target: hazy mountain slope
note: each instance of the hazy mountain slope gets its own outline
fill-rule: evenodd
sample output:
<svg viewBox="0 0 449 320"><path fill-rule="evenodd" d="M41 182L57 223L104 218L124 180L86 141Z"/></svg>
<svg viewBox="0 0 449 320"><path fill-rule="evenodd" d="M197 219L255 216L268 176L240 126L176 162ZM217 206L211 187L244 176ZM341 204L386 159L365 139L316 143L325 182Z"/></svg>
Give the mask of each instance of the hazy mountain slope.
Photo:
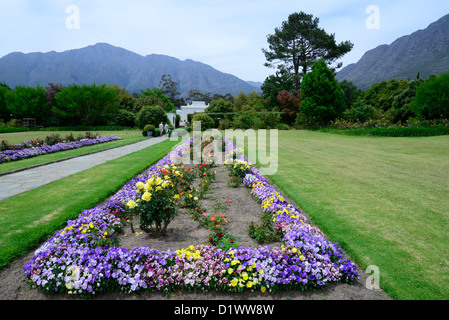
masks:
<svg viewBox="0 0 449 320"><path fill-rule="evenodd" d="M255 87L232 75L221 72L208 65L191 60L182 61L173 57L162 55L152 54L145 57L124 49L112 46L108 44L100 43L95 45L59 53L53 51L46 53L11 53L0 59L0 82L5 81L9 86L13 87L17 85L34 86L38 84L45 87L49 82L67 85L74 83L79 84L103 83L114 84L127 88L131 92L140 92L141 89L157 87L163 74L170 74L173 80L179 83L179 91L184 94L193 89L197 89L204 93L216 93L237 95L240 91L249 92L254 91Z"/></svg>
<svg viewBox="0 0 449 320"><path fill-rule="evenodd" d="M432 74L441 74L449 71L449 15L446 15L423 30L418 30L410 35L401 37L389 45L382 45L365 53L365 55L355 64L349 65L336 74L339 81L345 79L352 82L362 89L367 89L373 84L384 80L399 79L414 79L420 72L420 77L425 78Z"/></svg>

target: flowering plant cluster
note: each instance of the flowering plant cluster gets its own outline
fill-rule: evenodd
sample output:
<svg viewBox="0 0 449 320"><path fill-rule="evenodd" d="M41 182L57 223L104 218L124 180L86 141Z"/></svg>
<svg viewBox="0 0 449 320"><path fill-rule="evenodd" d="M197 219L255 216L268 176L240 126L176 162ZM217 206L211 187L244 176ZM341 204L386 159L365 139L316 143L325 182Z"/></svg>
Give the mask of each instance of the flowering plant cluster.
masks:
<svg viewBox="0 0 449 320"><path fill-rule="evenodd" d="M189 246L187 249L159 251L145 246L128 250L116 247L109 243L98 244L99 240L116 238L122 226L120 217L128 208L123 204L142 199L136 185L140 182L144 184L165 166L171 166L178 155L180 158L190 147L191 138L173 150L145 173L131 180L105 204L85 211L74 221L68 221L67 227L57 232L36 251L34 257L24 267L26 280L34 287L48 293L66 293L79 295L88 298L105 291L116 290L124 292L155 291L168 292L180 289L191 290L221 290L231 292L239 292L246 290L272 291L286 289L303 289L324 287L328 283L339 281L352 282L358 278L357 268L351 261L345 260L342 250L337 243L328 242L320 230L308 224L300 211L284 200L253 165L243 179L246 186L250 188L255 199L263 205L266 212L271 212L275 223L284 232L283 245L278 247L261 246L257 248L237 247L221 248L210 245ZM227 150L235 150L235 146L229 141L225 140ZM242 153L241 160L247 161Z"/></svg>
<svg viewBox="0 0 449 320"><path fill-rule="evenodd" d="M50 144L44 144L40 146L34 146L34 142L26 142L9 149L0 152L0 164L3 163L25 159L47 154L59 152L83 147L88 146L95 145L112 141L117 140L121 140L121 138L116 136L110 136L108 137L99 137L87 139L85 138L81 140L69 142L60 142L52 145ZM2 139L1 144L3 144L6 142Z"/></svg>

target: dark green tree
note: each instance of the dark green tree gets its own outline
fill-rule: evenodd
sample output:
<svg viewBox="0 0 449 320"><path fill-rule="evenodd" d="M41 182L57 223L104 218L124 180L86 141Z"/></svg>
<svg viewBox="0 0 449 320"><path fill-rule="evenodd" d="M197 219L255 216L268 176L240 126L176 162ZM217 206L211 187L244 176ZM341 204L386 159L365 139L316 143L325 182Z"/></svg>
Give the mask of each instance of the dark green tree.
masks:
<svg viewBox="0 0 449 320"><path fill-rule="evenodd" d="M29 118L35 118L37 123L41 123L51 114L51 109L47 101L44 88L40 86L32 87L16 86L14 90L10 90L5 93L6 107L13 116L12 118L18 119Z"/></svg>
<svg viewBox="0 0 449 320"><path fill-rule="evenodd" d="M312 67L312 71L304 76L304 78L301 84L301 97L302 99L300 111L302 113L308 118L312 125L320 125L325 126L330 122L341 116L346 109L346 105L344 99L344 93L334 75L334 71L329 68L323 59L316 62Z"/></svg>
<svg viewBox="0 0 449 320"><path fill-rule="evenodd" d="M180 94L178 91L178 83L172 80L172 78L170 74L163 74L161 78L159 86L162 90L162 93L168 97L172 103L176 106L180 106L181 100L178 98Z"/></svg>
<svg viewBox="0 0 449 320"><path fill-rule="evenodd" d="M105 119L113 114L119 107L119 99L117 93L114 88L109 87L103 84L98 86L96 84L88 85L71 85L63 89L55 95L56 104L53 108L53 112L64 120L66 124L73 125L83 125L88 126L104 124Z"/></svg>
<svg viewBox="0 0 449 320"><path fill-rule="evenodd" d="M295 87L295 83L290 73L286 71L276 71L276 73L267 77L263 83L261 87L263 97L268 100L267 105L268 110L272 110L278 106L279 106L278 96L281 92L285 91L290 92L294 92Z"/></svg>
<svg viewBox="0 0 449 320"><path fill-rule="evenodd" d="M141 90L141 94L139 98L136 103L139 109L144 106L155 106L157 105L163 108L168 113L177 111L175 107L171 100L164 94L162 89L158 88L154 88L150 89L149 88L145 90Z"/></svg>
<svg viewBox="0 0 449 320"><path fill-rule="evenodd" d="M418 115L420 115L429 120L443 118L447 118L449 115L449 73L448 73L437 76L431 76L420 85L416 90L416 97L411 103L412 110Z"/></svg>
<svg viewBox="0 0 449 320"><path fill-rule="evenodd" d="M154 125L157 129L162 121L163 124L168 123L168 118L164 109L160 106L144 106L139 112L137 115L136 120L136 124L139 128L143 129L147 124Z"/></svg>
<svg viewBox="0 0 449 320"><path fill-rule="evenodd" d="M416 95L416 90L425 80L418 78L408 82L407 87L394 97L392 107L395 111L395 117L394 121L399 123L399 121L403 123L407 121L411 117L416 116L411 107L411 103L414 99Z"/></svg>
<svg viewBox="0 0 449 320"><path fill-rule="evenodd" d="M9 86L5 83L3 82L4 83L0 83L0 122L3 120L5 123L11 120L10 111L7 107L6 99L5 97L6 93L10 91L11 90Z"/></svg>
<svg viewBox="0 0 449 320"><path fill-rule="evenodd" d="M346 79L342 81L341 80L340 85L344 93L344 98L347 108L350 109L353 103L358 100L362 95L363 97L363 92L360 88L359 90L356 85Z"/></svg>
<svg viewBox="0 0 449 320"><path fill-rule="evenodd" d="M325 63L332 64L342 56L351 50L353 46L352 42L346 41L337 45L334 34L328 34L322 29L318 27L319 19L303 12L290 14L288 20L283 22L281 28L275 28L274 34L268 35L267 40L269 45L268 49L262 49L268 62L264 66L271 67L277 67L281 70L286 70L292 75L295 86L295 92L299 89L300 80L308 71L311 66L320 59L324 59ZM336 68L341 67L341 63L336 66Z"/></svg>
<svg viewBox="0 0 449 320"><path fill-rule="evenodd" d="M362 122L362 123L368 120L373 119L375 114L375 110L373 106L366 104L362 98L358 98L355 102L352 103L351 108L346 110L344 113L343 118L349 121L354 122Z"/></svg>

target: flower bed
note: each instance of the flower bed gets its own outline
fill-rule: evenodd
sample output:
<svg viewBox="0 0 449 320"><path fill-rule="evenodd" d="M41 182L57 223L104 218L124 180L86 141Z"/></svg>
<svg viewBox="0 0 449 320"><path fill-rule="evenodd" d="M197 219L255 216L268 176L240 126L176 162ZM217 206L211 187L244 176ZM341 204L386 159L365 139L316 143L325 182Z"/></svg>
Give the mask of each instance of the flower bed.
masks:
<svg viewBox="0 0 449 320"><path fill-rule="evenodd" d="M59 152L83 147L88 146L95 145L121 139L120 137L112 136L107 137L101 137L90 139L85 139L80 141L76 141L65 143L57 143L53 145L45 145L37 147L24 147L20 149L15 148L11 150L0 151L0 164L8 162L21 160L47 154Z"/></svg>
<svg viewBox="0 0 449 320"><path fill-rule="evenodd" d="M323 287L330 283L340 281L352 283L358 278L357 268L351 261L345 260L342 250L337 244L327 241L320 230L309 225L300 211L285 201L282 197L232 143L226 140L226 152L237 158L227 165L239 164L242 171L242 181L251 191L256 201L260 202L262 210L272 212L275 223L284 232L283 245L278 247L261 246L257 248L240 247L224 250L211 245L192 245L187 248L176 250L159 251L145 246L128 250L114 246L122 224L118 216L126 212L125 205L131 201L137 201L139 196L137 184L145 183L165 166L170 167L175 159L190 151L191 138L172 151L146 172L128 183L105 204L82 212L76 220L68 222L67 227L59 231L36 251L34 256L24 268L26 280L34 287L48 293L64 292L88 298L106 291L138 292L149 290L168 292L179 289L194 290L220 290L232 292L247 290L275 291L285 289L310 289Z"/></svg>

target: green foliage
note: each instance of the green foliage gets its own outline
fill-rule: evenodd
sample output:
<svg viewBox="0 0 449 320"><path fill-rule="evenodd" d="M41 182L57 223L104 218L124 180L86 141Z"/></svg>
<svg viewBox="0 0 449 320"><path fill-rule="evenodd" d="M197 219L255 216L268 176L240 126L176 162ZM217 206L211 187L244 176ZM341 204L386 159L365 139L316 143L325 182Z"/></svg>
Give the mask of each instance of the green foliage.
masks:
<svg viewBox="0 0 449 320"><path fill-rule="evenodd" d="M374 107L365 103L363 99L359 99L355 101L351 108L346 110L343 115L343 118L350 121L355 122L364 122L368 120L373 118L375 111Z"/></svg>
<svg viewBox="0 0 449 320"><path fill-rule="evenodd" d="M351 82L346 79L342 81L341 80L340 85L344 93L344 98L347 108L351 108L351 107L357 100L363 96L363 92L360 88L359 90L356 85L355 85Z"/></svg>
<svg viewBox="0 0 449 320"><path fill-rule="evenodd" d="M335 79L333 71L328 68L323 59L313 64L311 72L304 76L303 82L301 84L301 96L302 100L300 112L309 118L312 125L325 125L334 120L342 115L346 108L344 100L344 94L339 84Z"/></svg>
<svg viewBox="0 0 449 320"><path fill-rule="evenodd" d="M146 131L153 131L155 130L155 126L150 124L147 125L146 124L143 130Z"/></svg>
<svg viewBox="0 0 449 320"><path fill-rule="evenodd" d="M85 85L72 85L65 88L55 95L56 105L53 106L53 112L58 116L65 120L65 124L75 125L92 126L104 124L106 118L111 116L119 107L119 101L116 91L112 88L105 85Z"/></svg>
<svg viewBox="0 0 449 320"><path fill-rule="evenodd" d="M11 89L4 83L0 83L0 121L2 120L5 122L7 122L11 119L10 114L11 114L8 108L7 107L6 99L5 97L6 93L10 91Z"/></svg>
<svg viewBox="0 0 449 320"><path fill-rule="evenodd" d="M6 125L7 128L22 128L23 126L23 120L19 119L11 119Z"/></svg>
<svg viewBox="0 0 449 320"><path fill-rule="evenodd" d="M394 98L404 90L408 87L408 80L402 80L398 81L393 79L389 81L381 81L383 82L373 84L370 88L366 90L364 95L364 99L367 104L371 105L378 110L387 111L393 106Z"/></svg>
<svg viewBox="0 0 449 320"><path fill-rule="evenodd" d="M295 84L290 74L291 73L278 71L273 75L266 78L261 88L263 97L268 100L267 105L267 110L272 110L279 105L278 96L281 92L285 91L289 92L293 92Z"/></svg>
<svg viewBox="0 0 449 320"><path fill-rule="evenodd" d="M211 102L205 110L205 113L222 113L220 114L228 113L232 113L234 109L234 105L232 102L224 100L225 99L218 99L220 100L215 100L211 101Z"/></svg>
<svg viewBox="0 0 449 320"><path fill-rule="evenodd" d="M251 222L248 229L248 232L251 238L253 238L257 243L261 245L265 245L270 243L277 242L281 241L284 235L280 229L276 228L273 222L273 217L271 212L267 211L261 215L260 223L256 224L255 222Z"/></svg>
<svg viewBox="0 0 449 320"><path fill-rule="evenodd" d="M14 116L12 117L18 119L29 118L35 118L38 123L42 123L43 120L50 115L51 109L47 102L44 88L39 86L35 87L16 86L14 90L7 90L4 94L4 100L5 98L7 112L9 112Z"/></svg>
<svg viewBox="0 0 449 320"><path fill-rule="evenodd" d="M218 129L221 130L231 129L232 127L232 121L229 119L221 119L219 122L219 124Z"/></svg>
<svg viewBox="0 0 449 320"><path fill-rule="evenodd" d="M449 114L449 73L438 76L432 76L430 77L416 89L416 96L411 105L412 110L418 115L422 116L426 119L448 118Z"/></svg>
<svg viewBox="0 0 449 320"><path fill-rule="evenodd" d="M269 49L263 49L267 61L266 66L271 67L277 66L280 71L288 71L291 75L295 84L295 91L299 89L300 78L307 74L309 68L319 59L323 59L330 64L334 62L352 49L353 44L348 41L337 44L335 38L335 34L328 34L318 26L319 19L303 12L290 14L288 20L283 22L281 27L275 29L275 33L266 37L269 45Z"/></svg>
<svg viewBox="0 0 449 320"><path fill-rule="evenodd" d="M153 126L158 127L161 122L165 124L166 123L168 123L168 118L163 108L159 106L145 106L141 108L141 109L138 113L136 119L136 124L139 128L143 129L145 125L150 124L155 125Z"/></svg>
<svg viewBox="0 0 449 320"><path fill-rule="evenodd" d="M449 126L415 126L411 127L401 126L393 126L389 127L368 128L352 129L341 130L331 129L323 129L324 132L335 133L356 136L372 136L395 137L425 137L436 136L449 135Z"/></svg>
<svg viewBox="0 0 449 320"><path fill-rule="evenodd" d="M173 103L164 93L162 89L158 88L153 88L151 89L141 90L141 95L136 103L138 107L147 106L153 106L157 105L161 107L164 111L168 113L177 111Z"/></svg>
<svg viewBox="0 0 449 320"><path fill-rule="evenodd" d="M161 88L163 94L168 97L168 98L172 103L173 105L177 105L179 106L181 102L180 99L177 99L177 96L179 96L178 87L178 83L172 80L171 75L169 74L163 74L161 78L160 84L159 84Z"/></svg>
<svg viewBox="0 0 449 320"><path fill-rule="evenodd" d="M112 124L118 126L134 127L135 126L136 116L131 112L125 109L119 109L114 115L112 119Z"/></svg>
<svg viewBox="0 0 449 320"><path fill-rule="evenodd" d="M208 115L204 113L200 113L195 115L194 115L192 119L192 122L198 121L201 122L201 131L203 131L214 128L215 126L215 122L213 118L212 118Z"/></svg>
<svg viewBox="0 0 449 320"><path fill-rule="evenodd" d="M281 117L279 113L264 111L266 112L259 113L259 116L262 121L262 128L267 129L276 129L281 120Z"/></svg>
<svg viewBox="0 0 449 320"><path fill-rule="evenodd" d="M219 123L219 119L228 119L232 118L232 114L234 110L234 105L232 102L224 100L223 98L220 99L211 101L209 105L205 110L205 113L211 117L215 122L215 127L218 127Z"/></svg>
<svg viewBox="0 0 449 320"><path fill-rule="evenodd" d="M395 111L395 117L394 122L400 122L404 123L410 118L416 116L411 107L411 103L414 99L416 95L416 89L425 81L422 79L417 79L415 80L409 81L405 89L395 96L393 101L392 106Z"/></svg>
<svg viewBox="0 0 449 320"><path fill-rule="evenodd" d="M262 128L262 121L256 112L257 111L251 110L247 110L249 111L240 111L234 116L233 125L232 127L235 129L240 129L244 130L251 129L258 129Z"/></svg>

